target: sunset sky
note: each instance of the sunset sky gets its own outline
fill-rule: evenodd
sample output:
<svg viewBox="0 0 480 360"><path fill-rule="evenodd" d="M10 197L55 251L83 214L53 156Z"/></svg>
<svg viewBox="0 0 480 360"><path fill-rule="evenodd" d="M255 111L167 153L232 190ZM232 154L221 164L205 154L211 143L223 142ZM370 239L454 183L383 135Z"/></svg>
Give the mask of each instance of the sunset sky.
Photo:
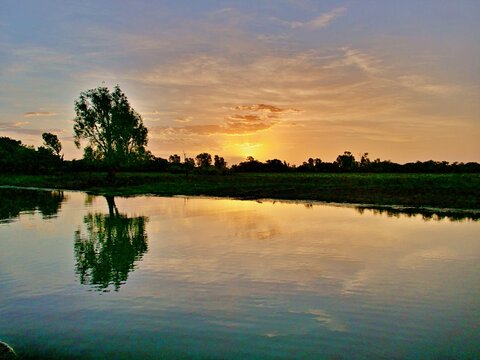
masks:
<svg viewBox="0 0 480 360"><path fill-rule="evenodd" d="M103 1L1 0L0 8L0 136L9 136L30 145L41 146L41 134L46 131L56 133L63 143L66 159L81 158L83 152L75 148L73 141L74 101L82 91L104 85L112 87L118 83L149 130L149 149L155 156L166 157L175 153L194 157L201 152L222 155L231 164L244 160L248 155L260 160L276 158L298 165L310 157L331 161L347 149L355 155L368 152L371 158L389 159L400 163L419 160L480 161L480 1L456 0L347 0L343 1L303 0L184 1L108 0Z"/></svg>

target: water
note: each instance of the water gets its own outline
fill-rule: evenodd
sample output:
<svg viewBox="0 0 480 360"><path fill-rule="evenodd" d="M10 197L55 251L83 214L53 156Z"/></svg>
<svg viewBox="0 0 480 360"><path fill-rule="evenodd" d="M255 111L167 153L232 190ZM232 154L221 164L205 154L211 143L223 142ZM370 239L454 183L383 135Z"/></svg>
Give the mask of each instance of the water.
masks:
<svg viewBox="0 0 480 360"><path fill-rule="evenodd" d="M24 358L114 359L203 358L242 359L246 358L409 359L480 359L480 223L475 217L418 215L319 204L242 201L225 199L144 197L126 198L93 197L79 192L50 192L2 189L0 211L0 340L8 343Z"/></svg>

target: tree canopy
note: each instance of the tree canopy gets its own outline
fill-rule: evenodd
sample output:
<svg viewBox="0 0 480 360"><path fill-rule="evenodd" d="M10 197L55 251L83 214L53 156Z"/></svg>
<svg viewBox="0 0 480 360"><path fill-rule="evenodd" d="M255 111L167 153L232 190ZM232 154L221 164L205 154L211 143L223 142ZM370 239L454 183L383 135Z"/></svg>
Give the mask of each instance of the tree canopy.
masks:
<svg viewBox="0 0 480 360"><path fill-rule="evenodd" d="M148 129L143 125L142 117L132 109L127 98L118 85L111 91L106 87L100 87L82 92L75 102L76 117L74 121L74 137L76 146L80 148L80 140L89 141L84 150L84 157L92 160L100 161L112 168L116 168L121 164L130 164L146 157L147 153L145 149L147 142Z"/></svg>
<svg viewBox="0 0 480 360"><path fill-rule="evenodd" d="M52 151L55 155L60 156L61 151L62 147L61 143L58 138L57 135L47 132L46 132L42 134L43 141L44 139L44 144L47 148L52 150Z"/></svg>

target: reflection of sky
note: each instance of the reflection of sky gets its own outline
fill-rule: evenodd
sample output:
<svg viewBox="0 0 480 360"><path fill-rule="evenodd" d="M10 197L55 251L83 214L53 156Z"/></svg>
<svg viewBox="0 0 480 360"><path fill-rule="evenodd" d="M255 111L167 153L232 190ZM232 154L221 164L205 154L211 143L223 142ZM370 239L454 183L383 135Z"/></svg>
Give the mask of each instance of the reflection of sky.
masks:
<svg viewBox="0 0 480 360"><path fill-rule="evenodd" d="M55 334L75 320L78 338L84 338L83 329L95 328L96 339L88 338L86 342L100 341L111 320L118 324L117 332L120 337L135 328L139 343L157 333L166 338L176 333L192 335L190 339L183 337L170 341L180 347L199 346L196 341L209 341L216 336L237 346L253 336L259 337L242 351L265 351L271 355L283 347L288 355L297 346L318 355L321 350L316 344L328 344L322 349L336 354L347 345L361 354L379 350L391 355L393 349L401 349L406 357L417 345L438 348L459 342L468 350L472 346L466 339L475 339L474 327L480 320L476 311L480 291L478 282L480 247L477 240L480 234L480 222L423 221L420 216L394 218L365 212L362 216L353 208L322 205L306 207L302 204L191 198L116 198L115 202L120 212L130 217L147 216L148 249L118 293L99 293L79 284L75 277L72 245L74 231L83 226L83 217L88 211L108 213L108 207L104 197L91 198L86 206L83 193L69 193L58 218L42 221L39 215L21 215L20 220L0 226L0 310L9 320L16 309L24 309L27 315L17 315L20 331L27 316L34 324L50 318L49 333ZM376 344L372 349L364 346L373 340ZM57 311L63 314L61 321L54 316ZM0 333L7 324L0 320Z"/></svg>
<svg viewBox="0 0 480 360"><path fill-rule="evenodd" d="M39 146L42 131L49 130L60 135L68 158L82 156L74 147L72 137L73 102L81 91L101 85L120 84L150 130L150 151L162 157L185 150L190 157L204 151L222 154L232 163L251 155L261 160L276 157L298 164L311 156L330 161L345 150L402 162L419 160L478 161L479 109L479 2L472 0L448 1L307 1L208 1L146 2L90 1L58 3L54 1L7 1L0 2L0 81L1 133Z"/></svg>

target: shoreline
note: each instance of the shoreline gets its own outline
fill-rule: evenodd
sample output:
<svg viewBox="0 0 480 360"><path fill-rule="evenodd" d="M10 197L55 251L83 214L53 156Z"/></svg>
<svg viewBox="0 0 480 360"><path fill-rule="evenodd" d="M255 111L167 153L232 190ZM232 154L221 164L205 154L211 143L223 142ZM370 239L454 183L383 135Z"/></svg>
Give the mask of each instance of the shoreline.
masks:
<svg viewBox="0 0 480 360"><path fill-rule="evenodd" d="M430 212L457 212L480 213L480 174L350 174L346 173L324 174L236 174L224 176L194 175L187 177L183 174L151 173L119 173L113 183L107 181L104 173L82 173L78 174L48 175L0 175L0 187L5 188L43 189L73 191L82 191L94 195L127 196L149 195L156 196L198 196L252 200L317 202L333 204L387 208L394 210L420 210Z"/></svg>

